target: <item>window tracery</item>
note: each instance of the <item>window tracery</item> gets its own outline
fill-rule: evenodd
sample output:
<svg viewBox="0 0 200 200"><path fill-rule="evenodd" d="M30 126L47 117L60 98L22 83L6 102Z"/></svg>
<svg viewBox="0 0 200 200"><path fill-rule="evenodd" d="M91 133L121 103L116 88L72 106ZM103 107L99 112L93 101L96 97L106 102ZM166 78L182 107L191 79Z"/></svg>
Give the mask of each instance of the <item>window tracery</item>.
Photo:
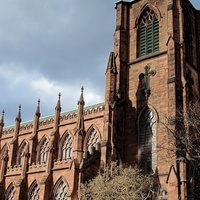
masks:
<svg viewBox="0 0 200 200"><path fill-rule="evenodd" d="M67 198L68 187L67 186L63 180L61 179L62 180L58 181L57 185L56 185L54 193L54 198L52 199L57 200L66 200Z"/></svg>
<svg viewBox="0 0 200 200"><path fill-rule="evenodd" d="M47 138L45 138L42 143L41 148L40 146L39 157L39 162L42 163L46 163L47 159L48 147L48 142Z"/></svg>
<svg viewBox="0 0 200 200"><path fill-rule="evenodd" d="M88 151L90 152L91 148L95 148L96 146L99 142L99 136L98 132L94 129L93 129L90 134L87 142Z"/></svg>
<svg viewBox="0 0 200 200"><path fill-rule="evenodd" d="M18 165L22 165L24 157L28 152L27 151L27 145L29 145L25 142L22 142L22 143L19 149L18 156Z"/></svg>
<svg viewBox="0 0 200 200"><path fill-rule="evenodd" d="M8 188L5 196L5 200L14 200L15 189L12 183Z"/></svg>
<svg viewBox="0 0 200 200"><path fill-rule="evenodd" d="M71 138L70 134L67 133L64 137L64 139L62 143L62 150L61 148L62 154L62 160L68 160L72 158L72 147L73 149L72 140L72 136Z"/></svg>
<svg viewBox="0 0 200 200"><path fill-rule="evenodd" d="M139 141L140 152L140 165L143 170L148 173L148 172L155 171L157 158L156 157L156 118L152 111L149 109L147 109L142 115L140 121Z"/></svg>
<svg viewBox="0 0 200 200"><path fill-rule="evenodd" d="M34 183L34 185L31 190L30 192L29 199L30 200L38 200L39 198L40 189L37 183Z"/></svg>
<svg viewBox="0 0 200 200"><path fill-rule="evenodd" d="M142 14L142 15L139 21L138 38L138 48L139 52L138 53L139 57L142 56L155 52L159 50L159 23L158 18L154 11L147 7Z"/></svg>
<svg viewBox="0 0 200 200"><path fill-rule="evenodd" d="M1 158L0 163L1 166L1 160L7 161L8 159L8 147L6 143L2 148L0 152L0 160Z"/></svg>

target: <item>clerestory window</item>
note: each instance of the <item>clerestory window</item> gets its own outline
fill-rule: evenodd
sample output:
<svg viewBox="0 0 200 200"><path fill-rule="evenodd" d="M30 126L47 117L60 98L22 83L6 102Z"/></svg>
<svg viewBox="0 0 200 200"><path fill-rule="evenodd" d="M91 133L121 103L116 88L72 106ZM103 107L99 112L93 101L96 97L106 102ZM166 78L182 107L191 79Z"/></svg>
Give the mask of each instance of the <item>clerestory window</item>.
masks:
<svg viewBox="0 0 200 200"><path fill-rule="evenodd" d="M39 163L46 163L47 159L48 147L48 141L46 137L42 142L42 143L39 153Z"/></svg>
<svg viewBox="0 0 200 200"><path fill-rule="evenodd" d="M139 21L138 36L138 55L139 57L144 56L148 54L150 54L154 52L159 51L159 21L157 16L154 11L147 7L144 11Z"/></svg>
<svg viewBox="0 0 200 200"><path fill-rule="evenodd" d="M93 129L90 134L87 142L87 147L89 152L91 153L91 149L96 147L96 146L99 142L99 138L100 140L98 132L94 129Z"/></svg>
<svg viewBox="0 0 200 200"><path fill-rule="evenodd" d="M27 149L28 145L24 140L20 146L18 153L18 165L22 165L23 163L24 158L28 152L28 147Z"/></svg>
<svg viewBox="0 0 200 200"><path fill-rule="evenodd" d="M70 134L66 133L68 134L64 135L64 139L62 143L62 150L61 148L62 154L62 160L68 160L72 159L72 147L73 149L72 140L72 136L71 138Z"/></svg>

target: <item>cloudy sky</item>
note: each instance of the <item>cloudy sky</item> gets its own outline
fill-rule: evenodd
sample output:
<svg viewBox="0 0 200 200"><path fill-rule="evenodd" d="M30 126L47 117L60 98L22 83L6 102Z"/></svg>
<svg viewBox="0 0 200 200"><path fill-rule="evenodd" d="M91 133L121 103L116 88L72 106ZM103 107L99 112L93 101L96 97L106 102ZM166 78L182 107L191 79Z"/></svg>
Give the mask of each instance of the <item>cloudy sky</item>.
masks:
<svg viewBox="0 0 200 200"><path fill-rule="evenodd" d="M115 10L114 8L116 0L40 0L0 0L0 89L1 93L0 104L0 111L5 109L5 126L13 124L17 113L19 104L22 106L22 121L24 122L32 119L36 108L38 99L41 101L41 115L46 116L54 113L54 109L58 98L58 93L61 92L61 97L62 111L76 109L81 86L84 86L84 91L86 106L104 101L104 76L109 54L113 49L113 35L115 27ZM200 9L200 0L190 0L197 9Z"/></svg>

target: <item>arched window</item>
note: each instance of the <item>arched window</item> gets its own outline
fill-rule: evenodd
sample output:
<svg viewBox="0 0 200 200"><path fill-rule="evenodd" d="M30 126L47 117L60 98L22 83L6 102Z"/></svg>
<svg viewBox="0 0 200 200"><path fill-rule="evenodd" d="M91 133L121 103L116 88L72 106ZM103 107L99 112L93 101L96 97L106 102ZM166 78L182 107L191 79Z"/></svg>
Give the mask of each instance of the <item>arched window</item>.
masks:
<svg viewBox="0 0 200 200"><path fill-rule="evenodd" d="M43 138L45 139L42 139L41 143L42 141L42 143L39 150L39 163L46 163L47 159L48 147L48 142L47 138Z"/></svg>
<svg viewBox="0 0 200 200"><path fill-rule="evenodd" d="M54 195L53 199L56 200L66 200L67 198L68 188L66 184L62 179L63 178L59 179L55 186L54 191Z"/></svg>
<svg viewBox="0 0 200 200"><path fill-rule="evenodd" d="M91 153L91 149L94 148L96 148L96 146L99 142L99 133L94 129L93 128L89 135L87 142L87 147L89 152Z"/></svg>
<svg viewBox="0 0 200 200"><path fill-rule="evenodd" d="M17 163L18 165L22 165L24 157L25 156L27 155L28 151L28 143L25 141L23 141L20 146L18 152L17 159Z"/></svg>
<svg viewBox="0 0 200 200"><path fill-rule="evenodd" d="M28 200L38 200L39 198L40 189L37 183L35 182L37 181L34 181L29 190L28 196Z"/></svg>
<svg viewBox="0 0 200 200"><path fill-rule="evenodd" d="M140 117L139 132L139 139L140 159L140 166L143 170L143 171L148 173L152 171L155 171L157 163L156 148L157 141L156 140L156 118L152 111L150 109L146 109L142 114L141 119Z"/></svg>
<svg viewBox="0 0 200 200"><path fill-rule="evenodd" d="M65 133L62 139L61 140L62 144L60 145L62 145L61 150L61 156L62 160L68 160L72 158L72 146L73 148L72 143L72 138L70 134L69 133Z"/></svg>
<svg viewBox="0 0 200 200"><path fill-rule="evenodd" d="M1 171L0 176L0 181L1 183L4 177L7 166L8 158L8 148L7 144L4 144L4 145L0 151L0 173Z"/></svg>
<svg viewBox="0 0 200 200"><path fill-rule="evenodd" d="M154 11L152 10L147 6L145 10L143 12L139 20L138 29L138 57L143 56L154 52L159 51L159 23L158 18Z"/></svg>
<svg viewBox="0 0 200 200"><path fill-rule="evenodd" d="M12 183L11 183L8 188L5 194L5 200L14 200L15 189Z"/></svg>
<svg viewBox="0 0 200 200"><path fill-rule="evenodd" d="M7 161L8 159L8 148L7 144L5 144L0 151L0 165L1 167L1 162L2 160Z"/></svg>

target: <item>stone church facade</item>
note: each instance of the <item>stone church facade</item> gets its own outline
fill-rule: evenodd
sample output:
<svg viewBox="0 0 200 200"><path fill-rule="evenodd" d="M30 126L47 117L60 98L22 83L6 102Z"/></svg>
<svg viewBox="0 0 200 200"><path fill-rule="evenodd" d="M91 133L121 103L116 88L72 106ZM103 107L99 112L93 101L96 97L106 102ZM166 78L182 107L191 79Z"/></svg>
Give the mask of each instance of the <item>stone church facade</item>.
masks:
<svg viewBox="0 0 200 200"><path fill-rule="evenodd" d="M110 53L106 72L105 95L105 101L96 105L85 107L84 96L82 87L77 110L66 112L61 112L61 104L59 95L54 115L46 117L40 117L40 105L39 101L32 121L21 123L21 109L20 105L14 126L4 128L4 113L2 113L0 124L0 199L12 200L23 199L33 200L62 199L75 200L80 199L80 183L90 179L95 176L101 166L116 161L120 163L137 164L146 172L156 175L159 186L159 200L194 199L191 190L190 178L187 172L188 164L177 159L177 155L171 155L169 151L171 138L162 124L167 120L170 127L175 127L176 110L180 108L187 111L188 102L199 100L200 82L200 37L200 11L196 10L188 0L133 0L131 1L117 1L116 6L116 27L114 35L114 51Z"/></svg>

